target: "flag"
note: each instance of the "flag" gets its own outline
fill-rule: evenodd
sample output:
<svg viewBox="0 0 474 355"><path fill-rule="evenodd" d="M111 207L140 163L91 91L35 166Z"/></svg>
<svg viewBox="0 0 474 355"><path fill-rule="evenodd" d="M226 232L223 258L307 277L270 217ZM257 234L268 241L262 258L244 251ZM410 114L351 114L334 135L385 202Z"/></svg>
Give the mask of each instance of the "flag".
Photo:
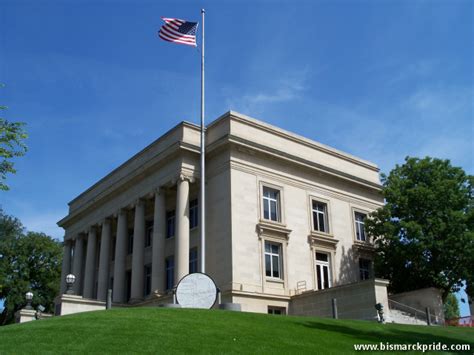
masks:
<svg viewBox="0 0 474 355"><path fill-rule="evenodd" d="M160 38L166 41L193 46L196 46L196 32L198 24L197 22L189 22L184 20L172 18L167 18L161 17L165 23L160 29L158 34Z"/></svg>

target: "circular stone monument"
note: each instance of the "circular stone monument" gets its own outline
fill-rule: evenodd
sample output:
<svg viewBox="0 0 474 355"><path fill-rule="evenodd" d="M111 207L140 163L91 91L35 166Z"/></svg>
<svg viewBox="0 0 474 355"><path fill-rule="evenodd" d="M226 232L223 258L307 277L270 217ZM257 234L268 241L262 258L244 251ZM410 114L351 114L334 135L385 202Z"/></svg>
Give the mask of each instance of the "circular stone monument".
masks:
<svg viewBox="0 0 474 355"><path fill-rule="evenodd" d="M210 309L216 301L217 297L217 288L213 280L208 275L201 273L193 273L185 276L178 283L176 290L176 300L182 308L197 308Z"/></svg>

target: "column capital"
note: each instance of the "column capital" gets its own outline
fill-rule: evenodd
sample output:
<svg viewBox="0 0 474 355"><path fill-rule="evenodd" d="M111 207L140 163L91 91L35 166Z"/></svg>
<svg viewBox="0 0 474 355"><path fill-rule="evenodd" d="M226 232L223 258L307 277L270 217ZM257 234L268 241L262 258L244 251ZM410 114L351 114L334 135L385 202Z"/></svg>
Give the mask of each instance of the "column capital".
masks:
<svg viewBox="0 0 474 355"><path fill-rule="evenodd" d="M182 182L184 181L188 181L189 183L193 183L195 182L195 178L192 176L184 173L180 173L174 180L174 183Z"/></svg>
<svg viewBox="0 0 474 355"><path fill-rule="evenodd" d="M120 216L118 215L125 214L126 216L127 212L127 208L123 207L121 208L120 208L114 213L114 217L117 218Z"/></svg>
<svg viewBox="0 0 474 355"><path fill-rule="evenodd" d="M141 197L139 198L137 198L133 203L134 207L136 207L140 205L144 205L145 203L145 199Z"/></svg>

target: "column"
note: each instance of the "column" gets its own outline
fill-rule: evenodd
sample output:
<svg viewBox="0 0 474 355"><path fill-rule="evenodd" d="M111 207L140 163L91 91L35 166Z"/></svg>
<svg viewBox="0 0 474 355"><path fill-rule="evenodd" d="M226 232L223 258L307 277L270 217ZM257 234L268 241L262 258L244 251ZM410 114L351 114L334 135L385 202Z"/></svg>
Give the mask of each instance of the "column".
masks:
<svg viewBox="0 0 474 355"><path fill-rule="evenodd" d="M118 212L117 227L117 234L115 254L114 271L113 298L113 302L122 303L126 303L125 275L125 267L127 252L128 235L127 214L127 210L122 209Z"/></svg>
<svg viewBox="0 0 474 355"><path fill-rule="evenodd" d="M83 257L84 241L83 236L80 234L76 236L75 240L73 260L73 273L76 278L75 282L73 286L73 290L77 296L82 294L82 277Z"/></svg>
<svg viewBox="0 0 474 355"><path fill-rule="evenodd" d="M145 204L143 200L139 199L136 204L135 208L134 229L133 252L132 256L131 291L131 296L130 303L135 303L140 301L143 299L144 289L144 255L145 233Z"/></svg>
<svg viewBox="0 0 474 355"><path fill-rule="evenodd" d="M97 293L97 299L101 301L105 301L107 297L107 291L109 283L109 272L110 254L111 232L111 224L109 219L105 219L102 225L101 240L100 252L99 261L98 286Z"/></svg>
<svg viewBox="0 0 474 355"><path fill-rule="evenodd" d="M86 260L84 276L84 285L83 296L86 298L96 298L94 294L94 287L96 268L97 239L97 236L95 227L91 227L88 233L88 238L86 256Z"/></svg>
<svg viewBox="0 0 474 355"><path fill-rule="evenodd" d="M154 210L153 241L152 239L152 271L151 288L152 292L158 290L160 293L165 290L165 255L164 250L165 246L166 224L165 192L161 187L155 191Z"/></svg>
<svg viewBox="0 0 474 355"><path fill-rule="evenodd" d="M67 275L71 272L71 241L69 240L64 240L63 253L63 257L61 274L60 287L60 294L64 294L66 290L66 284L65 279Z"/></svg>
<svg viewBox="0 0 474 355"><path fill-rule="evenodd" d="M175 284L176 286L180 279L189 273L189 179L181 174L177 184L177 191L176 214L175 219L176 223L175 248Z"/></svg>

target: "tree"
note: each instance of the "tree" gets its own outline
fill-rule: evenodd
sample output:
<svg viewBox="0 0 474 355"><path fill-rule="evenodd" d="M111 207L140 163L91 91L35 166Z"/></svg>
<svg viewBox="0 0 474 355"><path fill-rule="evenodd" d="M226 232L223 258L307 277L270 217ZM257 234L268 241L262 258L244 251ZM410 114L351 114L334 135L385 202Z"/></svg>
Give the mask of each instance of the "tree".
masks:
<svg viewBox="0 0 474 355"><path fill-rule="evenodd" d="M15 157L23 156L26 152L27 148L23 141L27 138L27 135L23 129L24 123L20 122L10 122L5 119L0 117L0 190L7 190L9 189L5 182L7 173L16 173L12 159ZM0 106L0 110L6 110L7 106Z"/></svg>
<svg viewBox="0 0 474 355"><path fill-rule="evenodd" d="M376 275L391 280L389 290L394 293L408 291L426 287L435 287L442 290L444 301L450 292L456 292L462 285L463 280L473 280L474 244L473 176L468 175L460 168L451 166L449 160L434 159L427 157L423 159L406 157L404 165L397 165L388 176L382 175L383 193L386 203L383 207L372 213L366 221L367 234L374 239L376 251L375 263Z"/></svg>
<svg viewBox="0 0 474 355"><path fill-rule="evenodd" d="M20 221L13 217L5 215L0 208L0 299L4 299L4 309L0 316L0 326L14 321L14 313L25 305L25 293L31 290L34 295L32 303L34 307L41 304L46 308L46 312L54 312L54 298L59 292L62 256L62 248L61 243L42 233L30 232L26 233Z"/></svg>
<svg viewBox="0 0 474 355"><path fill-rule="evenodd" d="M443 305L444 311L444 315L446 320L458 318L460 317L460 313L459 304L455 294L451 293L449 293Z"/></svg>

